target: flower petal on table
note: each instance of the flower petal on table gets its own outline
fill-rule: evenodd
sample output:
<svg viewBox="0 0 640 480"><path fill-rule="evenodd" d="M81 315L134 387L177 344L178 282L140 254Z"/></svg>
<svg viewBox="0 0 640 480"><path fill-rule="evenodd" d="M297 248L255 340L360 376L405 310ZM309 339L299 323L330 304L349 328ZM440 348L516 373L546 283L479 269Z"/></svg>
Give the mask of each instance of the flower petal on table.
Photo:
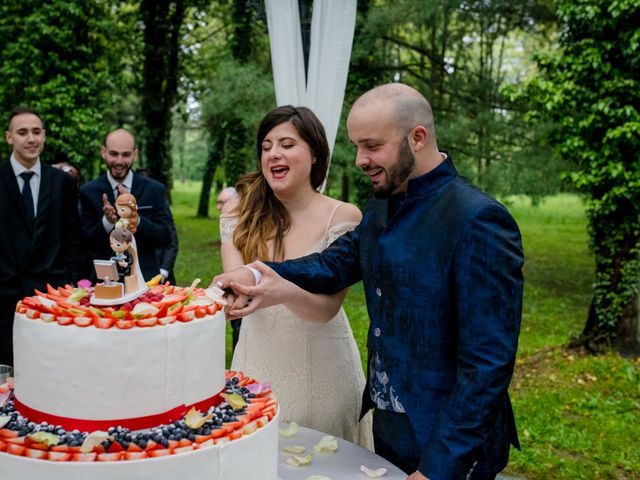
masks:
<svg viewBox="0 0 640 480"><path fill-rule="evenodd" d="M334 453L337 451L338 447L337 439L333 436L329 435L324 435L318 443L314 447L315 452L328 453Z"/></svg>
<svg viewBox="0 0 640 480"><path fill-rule="evenodd" d="M303 453L306 449L306 447L298 445L294 445L292 446L284 447L283 450L284 451L288 453L297 454Z"/></svg>
<svg viewBox="0 0 640 480"><path fill-rule="evenodd" d="M279 429L279 433L281 437L288 438L293 436L297 433L298 429L298 424L295 422L291 422L283 429Z"/></svg>
<svg viewBox="0 0 640 480"><path fill-rule="evenodd" d="M299 466L305 466L311 464L313 458L313 454L308 454L304 456L298 456L296 455L290 458L285 459L287 464L298 467Z"/></svg>
<svg viewBox="0 0 640 480"><path fill-rule="evenodd" d="M372 478L377 478L381 477L387 473L387 469L383 467L375 469L375 470L369 468L363 465L361 465L361 471L364 472L367 477Z"/></svg>

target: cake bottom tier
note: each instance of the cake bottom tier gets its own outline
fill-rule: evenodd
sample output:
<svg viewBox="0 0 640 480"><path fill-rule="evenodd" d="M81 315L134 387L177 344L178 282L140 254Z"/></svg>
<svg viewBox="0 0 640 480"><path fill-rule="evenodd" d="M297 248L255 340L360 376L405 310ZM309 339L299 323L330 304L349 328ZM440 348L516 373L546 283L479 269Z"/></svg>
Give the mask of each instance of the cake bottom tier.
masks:
<svg viewBox="0 0 640 480"><path fill-rule="evenodd" d="M277 480L278 444L278 415L263 427L250 434L236 440L178 454L161 457L136 460L112 462L62 462L44 461L0 452L0 479L15 480L45 479L50 480L188 480L225 480L246 479Z"/></svg>

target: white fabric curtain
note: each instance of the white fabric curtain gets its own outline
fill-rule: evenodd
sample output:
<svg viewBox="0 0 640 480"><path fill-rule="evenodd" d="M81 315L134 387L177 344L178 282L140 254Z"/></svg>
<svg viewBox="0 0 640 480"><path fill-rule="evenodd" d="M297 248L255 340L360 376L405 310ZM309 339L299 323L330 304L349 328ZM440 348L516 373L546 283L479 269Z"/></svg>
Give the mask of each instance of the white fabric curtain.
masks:
<svg viewBox="0 0 640 480"><path fill-rule="evenodd" d="M305 73L298 5L298 0L265 0L270 42L272 64L277 104L282 105L306 106L315 112L324 125L331 152L334 146L340 119L346 84L356 18L356 0L314 0L309 53L308 77L305 81Z"/></svg>

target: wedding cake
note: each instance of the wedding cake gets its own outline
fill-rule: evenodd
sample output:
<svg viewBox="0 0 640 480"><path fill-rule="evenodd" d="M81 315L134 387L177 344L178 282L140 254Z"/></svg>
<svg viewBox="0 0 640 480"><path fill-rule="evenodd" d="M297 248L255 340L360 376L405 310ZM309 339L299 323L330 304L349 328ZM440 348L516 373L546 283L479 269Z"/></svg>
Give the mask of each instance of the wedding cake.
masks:
<svg viewBox="0 0 640 480"><path fill-rule="evenodd" d="M92 289L52 288L18 302L14 323L14 383L0 388L0 478L16 480L39 478L73 480L88 479L223 479L246 478L277 479L277 403L269 387L235 372L225 372L225 320L219 303L203 289L157 285L134 300L121 305L97 306L90 304Z"/></svg>

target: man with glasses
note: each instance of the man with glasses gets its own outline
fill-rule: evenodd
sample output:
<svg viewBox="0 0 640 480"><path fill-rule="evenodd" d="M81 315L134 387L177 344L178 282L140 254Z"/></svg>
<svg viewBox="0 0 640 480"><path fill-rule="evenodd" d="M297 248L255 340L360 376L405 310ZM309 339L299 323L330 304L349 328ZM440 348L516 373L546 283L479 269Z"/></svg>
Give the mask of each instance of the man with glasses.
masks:
<svg viewBox="0 0 640 480"><path fill-rule="evenodd" d="M239 198L236 189L233 187L225 187L219 194L217 198L216 208L223 214L227 213L234 209L239 203Z"/></svg>
<svg viewBox="0 0 640 480"><path fill-rule="evenodd" d="M92 259L104 259L112 256L108 237L118 221L114 204L115 198L122 193L132 193L136 198L139 221L135 235L138 257L143 277L147 281L159 274L166 278L169 272L162 272L156 250L169 247L172 243L172 231L173 221L167 200L165 187L160 183L148 177L134 172L132 166L139 154L133 134L121 128L111 131L105 138L100 152L107 166L107 173L83 186L80 190L80 197L82 226Z"/></svg>

